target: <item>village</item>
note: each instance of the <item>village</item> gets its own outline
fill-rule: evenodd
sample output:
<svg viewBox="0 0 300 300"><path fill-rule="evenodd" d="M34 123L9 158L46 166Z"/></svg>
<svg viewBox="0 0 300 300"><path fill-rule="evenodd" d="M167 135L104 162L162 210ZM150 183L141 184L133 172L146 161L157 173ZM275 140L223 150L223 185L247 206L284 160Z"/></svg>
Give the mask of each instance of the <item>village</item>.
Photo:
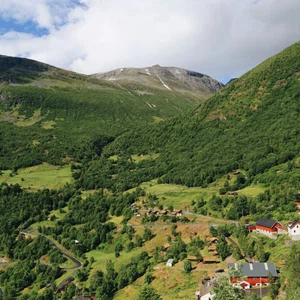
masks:
<svg viewBox="0 0 300 300"><path fill-rule="evenodd" d="M247 258L234 262L230 262L226 258L226 268L224 264L220 265L221 261L217 248L219 238L208 234L204 236L207 244L206 250L202 252L201 260L198 256L189 255L185 258L193 263L195 269L199 264L206 265L210 271L208 276L204 277L199 285L199 289L195 293L195 300L213 300L215 296L214 289L218 284L220 278L226 278L233 287L241 289L244 295L254 294L261 298L267 296L269 291L268 287L271 281L276 282L280 275L280 269L271 261L266 261L260 262L252 258ZM300 222L295 220L291 221L285 226L276 220L265 218L259 218L255 224L244 224L248 234L262 235L272 240L276 240L279 236L284 235L293 243L300 241ZM131 208L135 211L134 216L137 219L142 217L147 218L155 216L157 221L159 217L168 216L171 218L177 217L177 222L189 212L174 208L172 212L166 209L158 210L151 208L145 209L142 214L141 207L132 203ZM164 255L171 245L172 241L169 243L165 243L162 247L162 254ZM166 267L172 268L174 265L174 260L170 257L166 262ZM237 192L229 192L227 196L236 196ZM233 240L229 238L229 242L234 244L234 246L239 247ZM197 235L197 233L191 230L190 235ZM299 202L295 201L299 211L300 207Z"/></svg>

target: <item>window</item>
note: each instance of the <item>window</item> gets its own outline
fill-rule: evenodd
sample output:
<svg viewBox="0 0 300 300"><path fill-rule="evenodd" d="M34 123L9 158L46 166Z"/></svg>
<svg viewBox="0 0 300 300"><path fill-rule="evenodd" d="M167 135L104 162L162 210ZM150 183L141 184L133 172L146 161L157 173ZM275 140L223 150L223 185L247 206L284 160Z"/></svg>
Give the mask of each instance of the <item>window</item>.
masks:
<svg viewBox="0 0 300 300"><path fill-rule="evenodd" d="M294 230L294 233L296 233L296 230Z"/></svg>

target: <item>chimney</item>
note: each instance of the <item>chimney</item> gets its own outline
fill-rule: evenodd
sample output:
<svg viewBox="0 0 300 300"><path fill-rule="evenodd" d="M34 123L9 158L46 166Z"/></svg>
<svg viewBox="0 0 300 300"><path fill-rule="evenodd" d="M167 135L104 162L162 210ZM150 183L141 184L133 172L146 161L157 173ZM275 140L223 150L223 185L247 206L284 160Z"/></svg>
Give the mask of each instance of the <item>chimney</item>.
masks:
<svg viewBox="0 0 300 300"><path fill-rule="evenodd" d="M250 261L249 266L251 271L253 271L253 263L251 262Z"/></svg>

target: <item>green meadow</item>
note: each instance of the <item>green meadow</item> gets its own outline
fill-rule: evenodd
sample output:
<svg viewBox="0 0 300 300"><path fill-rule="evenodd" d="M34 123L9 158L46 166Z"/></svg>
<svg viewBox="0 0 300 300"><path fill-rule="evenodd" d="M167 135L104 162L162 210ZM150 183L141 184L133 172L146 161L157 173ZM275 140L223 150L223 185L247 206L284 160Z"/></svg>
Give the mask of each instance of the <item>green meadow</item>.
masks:
<svg viewBox="0 0 300 300"><path fill-rule="evenodd" d="M15 175L12 170L8 170L2 171L2 175L0 175L0 183L4 182L8 184L18 184L25 189L29 190L34 191L41 189L58 189L63 187L67 183L72 183L72 175L70 166L66 165L61 167L62 166L56 166L46 163L44 163L37 166L19 169Z"/></svg>

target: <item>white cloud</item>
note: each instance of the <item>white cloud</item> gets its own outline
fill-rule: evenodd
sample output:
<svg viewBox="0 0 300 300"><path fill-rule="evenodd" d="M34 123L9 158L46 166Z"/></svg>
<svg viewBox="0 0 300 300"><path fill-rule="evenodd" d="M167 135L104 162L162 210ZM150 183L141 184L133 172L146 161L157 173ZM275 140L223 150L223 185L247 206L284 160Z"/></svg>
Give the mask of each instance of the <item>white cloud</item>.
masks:
<svg viewBox="0 0 300 300"><path fill-rule="evenodd" d="M52 30L57 26L62 25L66 21L66 17L68 13L72 8L75 4L74 0L11 0L7 1L3 1L0 6L0 16L5 19L12 19L18 23L22 24L28 21L32 21L36 23L38 27L47 29Z"/></svg>
<svg viewBox="0 0 300 300"><path fill-rule="evenodd" d="M81 6L74 6L74 0L12 0L0 8L0 15L16 19L20 22L32 19L41 27L49 29L49 34L40 38L23 34L11 33L0 36L0 53L10 55L26 55L38 60L83 73L94 73L122 67L141 67L156 64L177 66L202 72L218 79L239 76L265 59L300 39L300 19L297 14L300 10L300 0L268 0L252 1L228 0L202 1L164 0L160 1L150 0L80 0Z"/></svg>

